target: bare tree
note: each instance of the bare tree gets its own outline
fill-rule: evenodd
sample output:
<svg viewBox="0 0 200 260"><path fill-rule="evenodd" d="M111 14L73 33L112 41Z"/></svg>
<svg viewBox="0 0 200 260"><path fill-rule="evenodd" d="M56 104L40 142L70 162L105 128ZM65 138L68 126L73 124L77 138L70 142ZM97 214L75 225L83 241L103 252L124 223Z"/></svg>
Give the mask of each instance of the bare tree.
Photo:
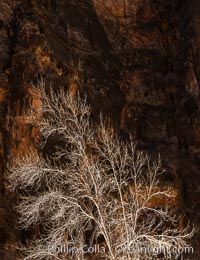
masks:
<svg viewBox="0 0 200 260"><path fill-rule="evenodd" d="M49 142L54 141L54 149L49 159L32 153L18 161L12 163L8 177L10 184L10 189L19 195L19 202L15 207L20 217L18 221L20 228L28 230L34 227L38 227L38 238L27 246L25 259L63 259L69 252L64 250L62 245L67 244L71 248L81 249L77 254L82 255L87 251L87 247L100 243L105 249L104 257L114 260L121 257L128 259L144 259L162 256L167 259L179 256L181 248L188 246L188 241L193 235L194 229L180 227L177 215L167 206L167 201L174 198L177 194L170 188L160 188L159 175L163 173L160 160L153 163L145 153L137 151L133 143L122 142L102 120L98 126L90 123L90 108L85 101L78 96L74 98L60 89L56 94L52 89L47 95L43 87L42 100L42 114L39 126L42 140L41 144L44 148ZM152 201L159 198L164 202L156 208Z"/></svg>

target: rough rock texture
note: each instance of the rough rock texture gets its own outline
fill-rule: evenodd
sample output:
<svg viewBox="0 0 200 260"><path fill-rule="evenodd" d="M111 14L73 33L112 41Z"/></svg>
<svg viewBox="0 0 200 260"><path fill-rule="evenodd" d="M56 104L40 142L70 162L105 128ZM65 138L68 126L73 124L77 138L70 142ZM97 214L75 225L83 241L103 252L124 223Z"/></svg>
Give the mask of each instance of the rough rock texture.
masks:
<svg viewBox="0 0 200 260"><path fill-rule="evenodd" d="M4 248L1 259L15 259L14 253L8 246L14 247L20 239L20 235L14 228L14 217L12 211L12 205L14 198L7 197L4 175L6 164L15 156L26 153L30 149L35 149L36 135L36 130L32 123L32 117L31 113L40 107L40 96L34 86L43 78L46 82L47 86L51 83L54 88L64 87L75 94L79 90L82 94L86 91L95 119L100 111L111 118L113 122L124 138L131 133L133 138L138 142L138 147L147 151L151 154L160 153L167 171L167 176L173 183L181 189L180 206L186 217L198 224L200 220L200 171L199 167L200 159L200 122L199 97L200 75L200 4L198 0L188 1L172 0L94 0L94 5L92 0L1 0L0 7L0 103L1 107L0 146L0 243ZM195 252L194 259L198 259L198 234L194 240Z"/></svg>
<svg viewBox="0 0 200 260"><path fill-rule="evenodd" d="M199 202L200 188L200 173L199 169L200 149L199 93L200 73L199 69L200 55L200 3L196 1L133 1L129 0L119 1L103 1L96 0L95 4L100 18L106 29L107 34L113 47L122 63L121 78L121 88L126 101L121 113L121 128L124 133L132 133L140 147L152 153L160 153L168 173L174 181L180 185L181 193L180 207L184 210L187 217L199 225L200 217ZM194 259L198 259L198 234L194 242L195 250Z"/></svg>
<svg viewBox="0 0 200 260"><path fill-rule="evenodd" d="M0 244L5 249L1 252L0 259L8 259L15 258L13 249L20 240L21 234L16 231L14 224L15 217L12 210L14 203L14 193L11 197L7 195L4 174L6 165L11 159L27 153L31 149L35 149L37 138L36 130L33 124L33 116L40 106L40 97L38 91L34 87L38 82L45 80L47 88L50 84L55 88L63 87L75 94L78 88L82 93L86 93L93 109L93 116L96 117L100 110L105 114L116 120L116 126L119 121L121 108L123 103L123 95L119 87L120 63L113 51L103 27L98 18L91 1L8 1L0 2L0 97L1 111L0 142L0 154L1 158L0 169L1 192L0 197Z"/></svg>

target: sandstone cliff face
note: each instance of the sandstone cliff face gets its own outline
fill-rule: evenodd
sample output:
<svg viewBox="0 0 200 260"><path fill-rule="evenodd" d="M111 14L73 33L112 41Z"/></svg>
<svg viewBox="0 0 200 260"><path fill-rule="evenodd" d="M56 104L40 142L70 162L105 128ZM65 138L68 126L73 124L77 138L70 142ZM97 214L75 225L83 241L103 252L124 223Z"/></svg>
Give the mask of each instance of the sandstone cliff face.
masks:
<svg viewBox="0 0 200 260"><path fill-rule="evenodd" d="M160 153L167 171L168 179L181 188L180 206L188 218L194 220L197 224L200 219L199 203L200 187L200 174L199 170L200 154L200 121L199 100L200 68L200 4L197 0L191 1L184 1L112 0L81 0L54 1L46 0L26 0L20 1L2 0L0 6L0 93L1 115L0 138L0 202L0 243L5 246L13 245L20 240L20 235L13 228L12 202L14 198L7 197L4 175L6 165L12 157L26 153L29 148L35 149L36 135L36 130L32 123L31 111L37 110L40 105L40 98L37 91L34 87L40 79L45 79L47 87L51 84L55 88L64 87L75 94L78 89L82 93L87 93L88 99L91 104L94 118L98 115L99 111L110 117L124 138L131 133L133 138L138 142L138 147L152 154ZM4 259L12 259L5 251ZM198 244L198 237L193 244ZM194 259L198 255L197 250Z"/></svg>
<svg viewBox="0 0 200 260"><path fill-rule="evenodd" d="M13 158L25 154L31 149L35 149L36 133L32 117L40 106L40 97L34 86L38 84L38 81L45 80L47 88L50 84L55 88L63 87L75 94L78 88L80 92L86 93L93 109L93 116L96 117L100 110L105 114L110 116L119 122L121 108L123 103L123 95L119 88L120 62L114 52L103 27L98 18L91 1L9 1L1 1L0 8L0 33L1 37L0 44L0 87L1 121L0 140L1 150L0 179L1 183L0 206L0 242L4 249L0 258L10 259L15 257L12 251L17 241L19 242L21 235L15 230L14 223L15 216L12 215L12 207L14 203L14 196L7 195L4 175L6 164Z"/></svg>
<svg viewBox="0 0 200 260"><path fill-rule="evenodd" d="M103 1L95 1L97 11L113 47L122 63L121 78L121 88L126 100L121 112L121 127L123 132L127 133L131 132L140 147L152 153L156 152L161 154L167 171L175 183L179 183L181 190L181 207L189 218L194 220L198 225L200 218L199 206L200 184L199 159L200 148L199 107L199 48L200 26L199 22L200 14L200 4L196 1L133 1L125 0L123 1ZM196 254L192 257L196 260L198 243L196 239Z"/></svg>

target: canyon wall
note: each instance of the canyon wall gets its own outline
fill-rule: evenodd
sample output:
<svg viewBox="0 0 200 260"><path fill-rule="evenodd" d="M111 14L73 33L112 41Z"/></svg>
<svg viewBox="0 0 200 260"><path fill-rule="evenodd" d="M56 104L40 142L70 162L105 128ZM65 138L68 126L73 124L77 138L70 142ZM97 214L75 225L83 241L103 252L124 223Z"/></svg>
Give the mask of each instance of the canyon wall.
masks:
<svg viewBox="0 0 200 260"><path fill-rule="evenodd" d="M200 190L200 179L199 162L200 154L199 87L200 79L199 75L200 5L198 1L131 1L127 0L121 1L100 1L96 0L95 4L98 15L104 26L109 39L122 64L120 87L125 97L125 103L121 111L120 123L122 134L132 133L133 137L141 148L152 154L160 153L166 169L166 173L171 180L180 187L180 209L187 218L195 222L198 227L200 222L199 200ZM197 259L199 255L198 244L198 234L194 239L193 245L196 253L190 258Z"/></svg>
<svg viewBox="0 0 200 260"><path fill-rule="evenodd" d="M200 172L199 168L200 158L200 124L199 95L200 73L200 3L196 0L191 1L149 0L46 0L2 0L0 4L0 102L1 106L0 145L0 244L3 249L0 253L2 259L15 259L15 247L22 238L20 232L16 230L14 225L15 217L12 209L16 195L7 194L7 185L4 174L10 160L20 155L28 153L29 149L36 149L37 136L32 115L40 106L40 97L36 85L45 80L47 88L51 85L54 89L62 87L74 94L78 91L85 93L92 108L92 117L97 120L100 111L110 119L123 138L127 138L130 134L137 143L139 149L143 149L153 156L160 153L166 170L166 177L172 184L180 188L180 199L179 206L181 213L188 219L199 225L200 217ZM199 233L192 242L196 252L191 259L198 259L198 245Z"/></svg>

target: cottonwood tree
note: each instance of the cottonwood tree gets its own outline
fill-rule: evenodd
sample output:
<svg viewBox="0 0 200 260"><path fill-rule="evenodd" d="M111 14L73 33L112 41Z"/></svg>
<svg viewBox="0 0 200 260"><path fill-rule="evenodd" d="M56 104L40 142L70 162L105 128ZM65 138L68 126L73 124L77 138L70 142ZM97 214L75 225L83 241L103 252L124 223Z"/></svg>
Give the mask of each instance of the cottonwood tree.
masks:
<svg viewBox="0 0 200 260"><path fill-rule="evenodd" d="M123 256L127 259L156 259L160 256L169 259L178 257L182 248L188 246L188 241L193 235L194 229L190 230L188 226L184 228L179 225L178 216L168 207L167 203L162 203L156 207L152 202L156 198L166 202L175 196L170 188L159 189L159 175L163 173L160 160L153 161L143 152L137 151L133 143L122 142L101 119L99 124L95 125L90 122L90 108L84 99L79 96L75 98L61 90L56 93L52 90L47 94L43 89L42 98L42 111L41 122L38 122L41 135L41 147L46 147L50 141L54 144L53 149L49 151L49 157L32 153L11 164L8 176L11 190L17 194L19 198L15 208L19 216L18 223L20 228L24 230L30 230L34 227L38 227L37 239L30 241L26 248L26 259L70 259L62 245L67 244L69 248L78 248L76 259L87 251L87 247L99 244L105 248L104 258L115 260Z"/></svg>

